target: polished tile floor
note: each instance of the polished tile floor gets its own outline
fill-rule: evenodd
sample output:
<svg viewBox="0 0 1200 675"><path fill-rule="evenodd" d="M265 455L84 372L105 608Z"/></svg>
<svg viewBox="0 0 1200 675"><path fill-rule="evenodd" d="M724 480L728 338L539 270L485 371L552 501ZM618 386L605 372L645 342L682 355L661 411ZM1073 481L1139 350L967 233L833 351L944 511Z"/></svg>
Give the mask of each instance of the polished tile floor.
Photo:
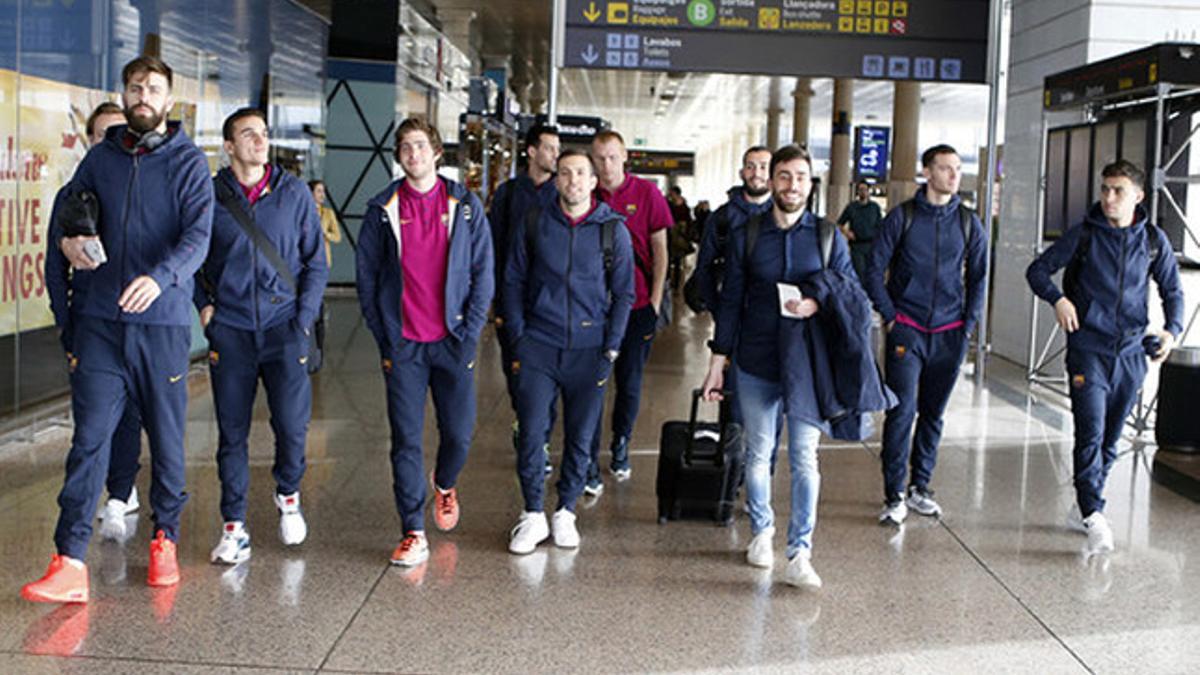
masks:
<svg viewBox="0 0 1200 675"><path fill-rule="evenodd" d="M220 531L214 446L217 434L205 375L193 377L188 432L190 502L185 510L180 551L184 579L176 589L149 589L144 583L149 526L144 511L133 539L122 545L94 540L90 553L93 601L85 607L28 604L18 597L19 586L41 574L49 556L67 436L60 429L0 451L0 673L419 672L1009 672L1196 673L1200 662L1200 506L1156 486L1131 455L1118 462L1107 489L1118 551L1104 558L1083 556L1083 539L1062 525L1070 500L1070 421L1060 401L1042 391L1030 397L1017 370L996 363L988 387L977 393L965 378L954 395L934 486L947 515L940 521L915 517L901 530L875 525L880 496L877 444L825 444L820 459L823 480L814 562L826 585L817 593L782 585L782 560L772 572L747 567L742 553L749 538L744 516L727 529L701 522L656 523L654 483L658 429L663 421L685 415L690 388L699 384L705 364L708 322L683 316L655 346L637 431L631 483L608 483L604 495L579 507L582 547L573 553L545 546L520 559L506 552L506 535L520 509L510 438L510 415L490 331L482 341L476 442L459 486L465 515L455 533L431 533L432 557L425 566L408 572L387 565L400 530L391 495L384 397L375 348L351 299L334 300L326 369L318 376L303 500L310 525L309 541L294 550L278 544L270 478L271 437L261 396L253 439L252 560L231 570L206 562ZM425 447L436 445L431 415Z"/></svg>

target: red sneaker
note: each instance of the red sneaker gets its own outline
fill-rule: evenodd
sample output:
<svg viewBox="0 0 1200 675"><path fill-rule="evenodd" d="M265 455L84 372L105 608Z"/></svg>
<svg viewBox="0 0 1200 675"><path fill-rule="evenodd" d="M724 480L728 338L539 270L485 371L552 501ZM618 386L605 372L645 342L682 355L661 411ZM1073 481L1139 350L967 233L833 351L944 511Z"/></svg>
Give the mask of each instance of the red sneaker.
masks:
<svg viewBox="0 0 1200 675"><path fill-rule="evenodd" d="M176 555L176 544L165 537L165 533L159 529L155 538L150 544L150 552L148 576L147 581L148 585L157 587L172 586L179 582L179 573Z"/></svg>
<svg viewBox="0 0 1200 675"><path fill-rule="evenodd" d="M436 527L442 531L450 531L459 523L460 511L456 487L448 490L443 490L437 486L432 473L430 477L434 495L433 516Z"/></svg>
<svg viewBox="0 0 1200 675"><path fill-rule="evenodd" d="M25 585L20 592L23 598L31 602L86 603L89 598L89 580L86 565L78 561L70 561L67 557L54 554L45 575L37 581Z"/></svg>
<svg viewBox="0 0 1200 675"><path fill-rule="evenodd" d="M391 564L403 567L415 567L426 561L429 556L429 548L427 540L424 534L419 532L409 532L392 553L391 558Z"/></svg>

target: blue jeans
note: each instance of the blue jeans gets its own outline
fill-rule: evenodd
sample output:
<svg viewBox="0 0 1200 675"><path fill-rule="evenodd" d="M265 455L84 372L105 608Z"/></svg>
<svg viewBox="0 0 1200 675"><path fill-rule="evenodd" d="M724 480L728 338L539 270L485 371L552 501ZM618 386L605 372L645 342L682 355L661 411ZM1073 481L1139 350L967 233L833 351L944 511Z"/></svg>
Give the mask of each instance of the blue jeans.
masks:
<svg viewBox="0 0 1200 675"><path fill-rule="evenodd" d="M774 525L774 515L771 505L771 457L776 444L780 414L783 407L783 388L781 382L772 382L739 370L736 374L739 390L738 403L742 414L747 444L746 482L751 530L755 535ZM812 537L815 528L820 485L817 451L820 435L819 428L797 417L787 416L787 424L789 444L788 453L790 469L791 508L788 525L786 554L789 559L799 555L811 557Z"/></svg>

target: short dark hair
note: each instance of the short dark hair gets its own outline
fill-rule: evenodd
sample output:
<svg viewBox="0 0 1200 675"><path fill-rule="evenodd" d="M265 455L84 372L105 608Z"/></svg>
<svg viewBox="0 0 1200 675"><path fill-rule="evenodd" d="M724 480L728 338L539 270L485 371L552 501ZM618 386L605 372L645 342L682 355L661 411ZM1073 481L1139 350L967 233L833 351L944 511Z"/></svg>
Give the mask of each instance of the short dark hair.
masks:
<svg viewBox="0 0 1200 675"><path fill-rule="evenodd" d="M758 152L771 152L770 148L764 145L754 145L744 151L742 158L742 164L745 164L750 154Z"/></svg>
<svg viewBox="0 0 1200 675"><path fill-rule="evenodd" d="M614 141L620 143L622 147L625 147L625 143L621 134L614 130L603 130L595 134L591 141L592 144L599 143L605 143Z"/></svg>
<svg viewBox="0 0 1200 675"><path fill-rule="evenodd" d="M773 178L776 167L780 164L800 159L806 161L809 165L811 174L813 169L811 155L806 149L796 144L790 144L781 147L772 154L770 165L770 174Z"/></svg>
<svg viewBox="0 0 1200 675"><path fill-rule="evenodd" d="M865 185L869 187L873 184L869 181L864 179L859 179L861 180L856 181L855 185L856 189L858 185Z"/></svg>
<svg viewBox="0 0 1200 675"><path fill-rule="evenodd" d="M263 121L264 126L269 126L265 112L258 108L250 107L243 107L231 114L225 119L222 127L222 131L224 140L232 142L234 139L234 126L239 120L250 117L256 117Z"/></svg>
<svg viewBox="0 0 1200 675"><path fill-rule="evenodd" d="M541 145L541 137L547 135L559 136L559 132L556 126L537 124L528 130L525 137L525 147L537 147Z"/></svg>
<svg viewBox="0 0 1200 675"><path fill-rule="evenodd" d="M314 179L307 182L308 186L310 190L314 190L317 185L326 185L322 179Z"/></svg>
<svg viewBox="0 0 1200 675"><path fill-rule="evenodd" d="M103 115L114 114L125 115L122 107L114 102L106 101L99 104L92 112L87 119L85 127L87 135L89 139L93 134L96 120Z"/></svg>
<svg viewBox="0 0 1200 675"><path fill-rule="evenodd" d="M939 144L929 148L922 153L921 159L922 167L927 168L931 166L938 155L947 154L953 154L958 155L956 149L947 144Z"/></svg>
<svg viewBox="0 0 1200 675"><path fill-rule="evenodd" d="M564 159L572 157L581 157L585 159L591 169L593 176L596 172L594 163L590 155L582 150L574 148L569 148L562 151L558 156L556 162L556 167L560 166Z"/></svg>
<svg viewBox="0 0 1200 675"><path fill-rule="evenodd" d="M173 86L173 70L160 59L156 57L147 55L142 55L129 62L123 67L122 74L122 82L123 86L127 86L132 76L145 72L162 74L166 79L169 87Z"/></svg>
<svg viewBox="0 0 1200 675"><path fill-rule="evenodd" d="M413 116L406 119L400 124L395 133L394 138L395 146L394 153L396 160L400 161L400 147L402 139L406 134L413 132L420 132L426 135L435 154L443 154L443 144L441 136L437 129L423 118Z"/></svg>
<svg viewBox="0 0 1200 675"><path fill-rule="evenodd" d="M674 185L669 188L669 191L675 194L682 196L682 189L678 185Z"/></svg>
<svg viewBox="0 0 1200 675"><path fill-rule="evenodd" d="M1101 178L1120 177L1127 177L1138 189L1144 189L1145 174L1143 170L1135 164L1125 159L1120 159L1107 165L1101 170Z"/></svg>

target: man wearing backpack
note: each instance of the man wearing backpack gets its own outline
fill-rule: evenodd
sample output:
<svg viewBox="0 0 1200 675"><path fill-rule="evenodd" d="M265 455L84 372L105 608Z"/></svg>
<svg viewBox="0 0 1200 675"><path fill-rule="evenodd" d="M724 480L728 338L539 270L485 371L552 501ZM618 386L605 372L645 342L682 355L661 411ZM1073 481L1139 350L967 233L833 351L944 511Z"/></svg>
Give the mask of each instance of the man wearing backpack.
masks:
<svg viewBox="0 0 1200 675"><path fill-rule="evenodd" d="M1058 324L1067 335L1066 368L1069 380L1075 439L1073 455L1076 500L1067 518L1070 527L1087 533L1089 552L1096 553L1114 549L1112 531L1104 515L1103 485L1117 455L1116 444L1147 371L1146 356L1158 363L1166 358L1182 331L1184 299L1176 261L1164 231L1150 223L1142 205L1144 173L1132 163L1122 159L1103 167L1099 202L1092 207L1083 222L1069 229L1028 267L1026 277L1033 292L1054 307ZM1157 283L1165 317L1165 328L1147 334L1149 278ZM1051 275L1065 267L1062 291L1052 282Z"/></svg>
<svg viewBox="0 0 1200 675"><path fill-rule="evenodd" d="M929 487L934 472L943 424L943 415L981 311L987 262L987 245L980 220L957 197L961 176L961 161L956 151L948 145L936 145L922 153L924 184L914 197L889 212L876 237L863 283L887 330L885 358L886 383L899 398L899 405L886 412L881 455L885 502L879 517L880 523L900 525L910 509L930 517L942 513Z"/></svg>
<svg viewBox="0 0 1200 675"><path fill-rule="evenodd" d="M823 583L811 564L820 482L817 453L822 421L817 414L785 407L787 375L810 382L817 377L811 363L785 359L780 337L784 321L806 321L823 309L813 298L792 299L780 305L779 286L792 286L828 268L854 277L848 246L833 224L818 218L805 208L812 189L812 161L808 152L795 144L777 149L770 162L773 209L746 223L729 241L725 281L720 292L720 306L709 369L701 389L706 400L721 400L727 362L734 356L739 388L737 402L745 421L747 498L752 538L747 551L747 563L768 569L774 565L774 512L771 506L770 456L777 444L777 427L782 410L787 422L791 504L786 543L787 566L785 577L788 584L816 589Z"/></svg>
<svg viewBox="0 0 1200 675"><path fill-rule="evenodd" d="M639 411L643 374L657 328L670 318L669 299L665 283L668 265L668 231L674 223L667 201L654 183L626 172L625 165L629 157L620 133L607 129L595 135L589 148L598 180L596 196L623 218L632 241L635 270L635 300L613 375L615 389L611 415L610 470L616 481L629 480L632 472L629 451L629 442ZM604 488L599 469L601 431L599 427L592 440L591 462L585 492L591 496L599 496ZM596 424L602 425L603 411Z"/></svg>
<svg viewBox="0 0 1200 675"><path fill-rule="evenodd" d="M567 150L560 155L556 180L559 199L541 208L536 216L516 221L510 247L501 305L513 346L519 432L518 473L526 506L511 534L509 549L513 554L528 554L552 534L558 547L576 548L580 541L573 510L585 484L593 435L597 430L605 386L623 340L625 328L634 301L633 254L630 237L621 217L593 196L597 180L591 159L579 150ZM550 430L552 406L562 391L565 444L557 488L559 504L549 525L543 510L542 443Z"/></svg>
<svg viewBox="0 0 1200 675"><path fill-rule="evenodd" d="M198 277L194 300L209 343L209 366L219 437L216 456L221 487L222 536L209 557L213 563L233 565L246 561L251 555L250 537L245 527L250 478L249 437L255 399L260 378L266 393L275 439L273 477L275 482L274 503L279 514L279 537L285 546L299 545L307 537L307 526L300 507L300 483L305 471L306 436L312 410L312 389L308 370L309 338L317 321L328 275L319 215L308 186L278 165L269 164L269 132L263 110L243 107L226 118L223 125L224 149L231 163L213 178L217 204L213 221L213 244Z"/></svg>
<svg viewBox="0 0 1200 675"><path fill-rule="evenodd" d="M557 128L540 124L531 128L525 136L526 171L500 185L494 195L488 215L495 255L495 289L499 297L502 288L510 237L518 222L526 218L531 212L554 204L556 193L554 175L557 158L560 151L560 140ZM516 413L516 386L511 367L513 361L511 341L505 328L503 311L498 297L494 305L496 333L501 353L501 363L513 412ZM546 453L545 472L548 477L552 470L549 458L549 434L542 445ZM514 422L513 444L518 445L518 425ZM552 407L550 411L552 429L554 412Z"/></svg>

